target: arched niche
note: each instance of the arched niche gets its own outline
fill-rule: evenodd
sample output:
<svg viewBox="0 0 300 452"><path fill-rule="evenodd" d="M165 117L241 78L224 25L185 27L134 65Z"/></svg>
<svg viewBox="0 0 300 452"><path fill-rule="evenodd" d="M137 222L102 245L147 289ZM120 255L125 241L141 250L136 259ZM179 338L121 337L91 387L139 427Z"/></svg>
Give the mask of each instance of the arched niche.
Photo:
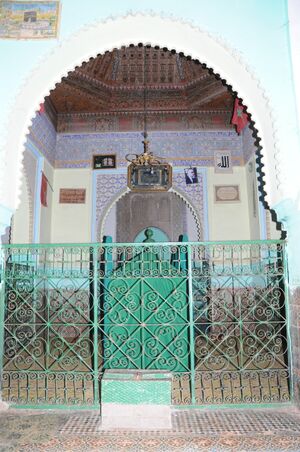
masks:
<svg viewBox="0 0 300 452"><path fill-rule="evenodd" d="M154 227L162 230L171 241L178 241L179 235L185 234L193 241L203 241L204 234L202 222L195 207L182 193L173 188L170 192L160 193L136 193L125 190L117 194L109 204L103 214L98 224L97 237L97 241L102 241L103 236L110 235L117 242L134 242L138 233L148 227ZM127 217L125 217L127 211Z"/></svg>

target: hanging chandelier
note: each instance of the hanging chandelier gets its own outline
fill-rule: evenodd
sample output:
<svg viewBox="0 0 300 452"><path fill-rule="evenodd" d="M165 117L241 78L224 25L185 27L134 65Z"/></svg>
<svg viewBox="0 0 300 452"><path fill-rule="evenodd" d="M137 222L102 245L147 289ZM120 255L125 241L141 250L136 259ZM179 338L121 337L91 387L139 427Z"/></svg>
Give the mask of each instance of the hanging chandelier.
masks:
<svg viewBox="0 0 300 452"><path fill-rule="evenodd" d="M149 150L149 144L147 128L147 102L146 79L146 46L144 46L144 57L143 61L144 65L143 79L144 93L144 129L143 134L144 140L142 141L144 149L143 153L139 155L135 154L130 154L126 155L126 159L130 162L127 175L128 181L128 187L133 191L168 191L172 185L172 166L168 163L163 162L163 158L155 156Z"/></svg>

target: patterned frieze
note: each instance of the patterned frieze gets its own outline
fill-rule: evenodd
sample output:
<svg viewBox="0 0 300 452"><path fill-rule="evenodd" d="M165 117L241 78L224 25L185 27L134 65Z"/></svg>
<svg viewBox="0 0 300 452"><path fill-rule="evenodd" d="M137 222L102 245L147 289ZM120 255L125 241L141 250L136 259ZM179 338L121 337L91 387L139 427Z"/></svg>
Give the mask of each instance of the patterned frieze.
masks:
<svg viewBox="0 0 300 452"><path fill-rule="evenodd" d="M238 166L244 163L242 144L242 138L232 131L201 132L153 132L149 134L150 142L150 149L154 154L165 158L175 166L214 166L214 151L219 150L231 150L233 166ZM109 154L117 154L117 167L127 167L127 162L125 156L128 154L139 154L143 152L142 134L135 132L128 133L84 134L58 134L57 139L55 157L55 168L69 168L67 167L85 168L91 167L93 155L102 153Z"/></svg>
<svg viewBox="0 0 300 452"><path fill-rule="evenodd" d="M91 166L93 154L110 153L117 153L117 167L123 167L127 165L125 155L130 154L139 154L143 151L142 136L141 132L113 132L117 118L109 117L98 118L97 126L93 133L56 133L55 129L47 114L43 113L35 115L28 137L52 165L57 168L87 168ZM208 131L203 130L169 131L153 131L149 133L150 141L150 150L157 155L167 158L174 166L214 166L213 156L215 151L222 150L230 150L232 154L232 162L234 166L244 165L255 151L254 139L251 132L248 128L239 136L235 131L225 130ZM127 126L126 119L133 121L132 117L124 118L124 130ZM102 131L110 128L110 123L112 131L108 133ZM153 116L153 125L157 119ZM137 119L142 123L143 117ZM194 120L190 116L188 120ZM82 122L82 128L86 127ZM152 124L150 120L150 129Z"/></svg>
<svg viewBox="0 0 300 452"><path fill-rule="evenodd" d="M142 131L144 126L144 112L128 112L123 114L92 114L88 113L84 114L61 114L57 116L57 131L60 133L82 133L132 131ZM188 112L176 111L167 113L151 112L147 112L147 126L148 130L157 131L162 131L201 130L205 129L214 130L228 130L232 129L230 122L231 116L231 112L225 111L219 111L192 111Z"/></svg>

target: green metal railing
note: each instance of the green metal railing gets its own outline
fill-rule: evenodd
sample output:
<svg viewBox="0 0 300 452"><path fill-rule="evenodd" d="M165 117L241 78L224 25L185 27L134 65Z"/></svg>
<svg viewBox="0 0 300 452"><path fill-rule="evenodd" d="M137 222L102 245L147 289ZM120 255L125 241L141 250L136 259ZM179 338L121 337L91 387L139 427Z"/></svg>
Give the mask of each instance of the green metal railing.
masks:
<svg viewBox="0 0 300 452"><path fill-rule="evenodd" d="M99 383L105 369L166 369L173 372L173 404L181 406L210 404L265 403L289 400L291 391L289 380L289 345L286 315L287 292L285 246L283 241L244 241L239 242L112 244L9 245L2 248L1 336L2 364L2 398L19 406L98 406L101 396Z"/></svg>

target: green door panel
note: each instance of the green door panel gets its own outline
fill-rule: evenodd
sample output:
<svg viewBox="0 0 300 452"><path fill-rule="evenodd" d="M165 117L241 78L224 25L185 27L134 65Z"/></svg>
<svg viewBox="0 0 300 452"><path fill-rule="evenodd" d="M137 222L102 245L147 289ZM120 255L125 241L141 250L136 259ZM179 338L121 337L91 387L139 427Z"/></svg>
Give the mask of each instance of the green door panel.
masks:
<svg viewBox="0 0 300 452"><path fill-rule="evenodd" d="M146 369L153 369L179 371L189 371L189 353L188 310L187 282L186 277L178 277L178 272L172 264L161 263L153 252L145 252L126 262L123 267L119 266L106 281L104 297L104 337L103 341L105 368ZM120 271L124 274L124 278L120 278Z"/></svg>

